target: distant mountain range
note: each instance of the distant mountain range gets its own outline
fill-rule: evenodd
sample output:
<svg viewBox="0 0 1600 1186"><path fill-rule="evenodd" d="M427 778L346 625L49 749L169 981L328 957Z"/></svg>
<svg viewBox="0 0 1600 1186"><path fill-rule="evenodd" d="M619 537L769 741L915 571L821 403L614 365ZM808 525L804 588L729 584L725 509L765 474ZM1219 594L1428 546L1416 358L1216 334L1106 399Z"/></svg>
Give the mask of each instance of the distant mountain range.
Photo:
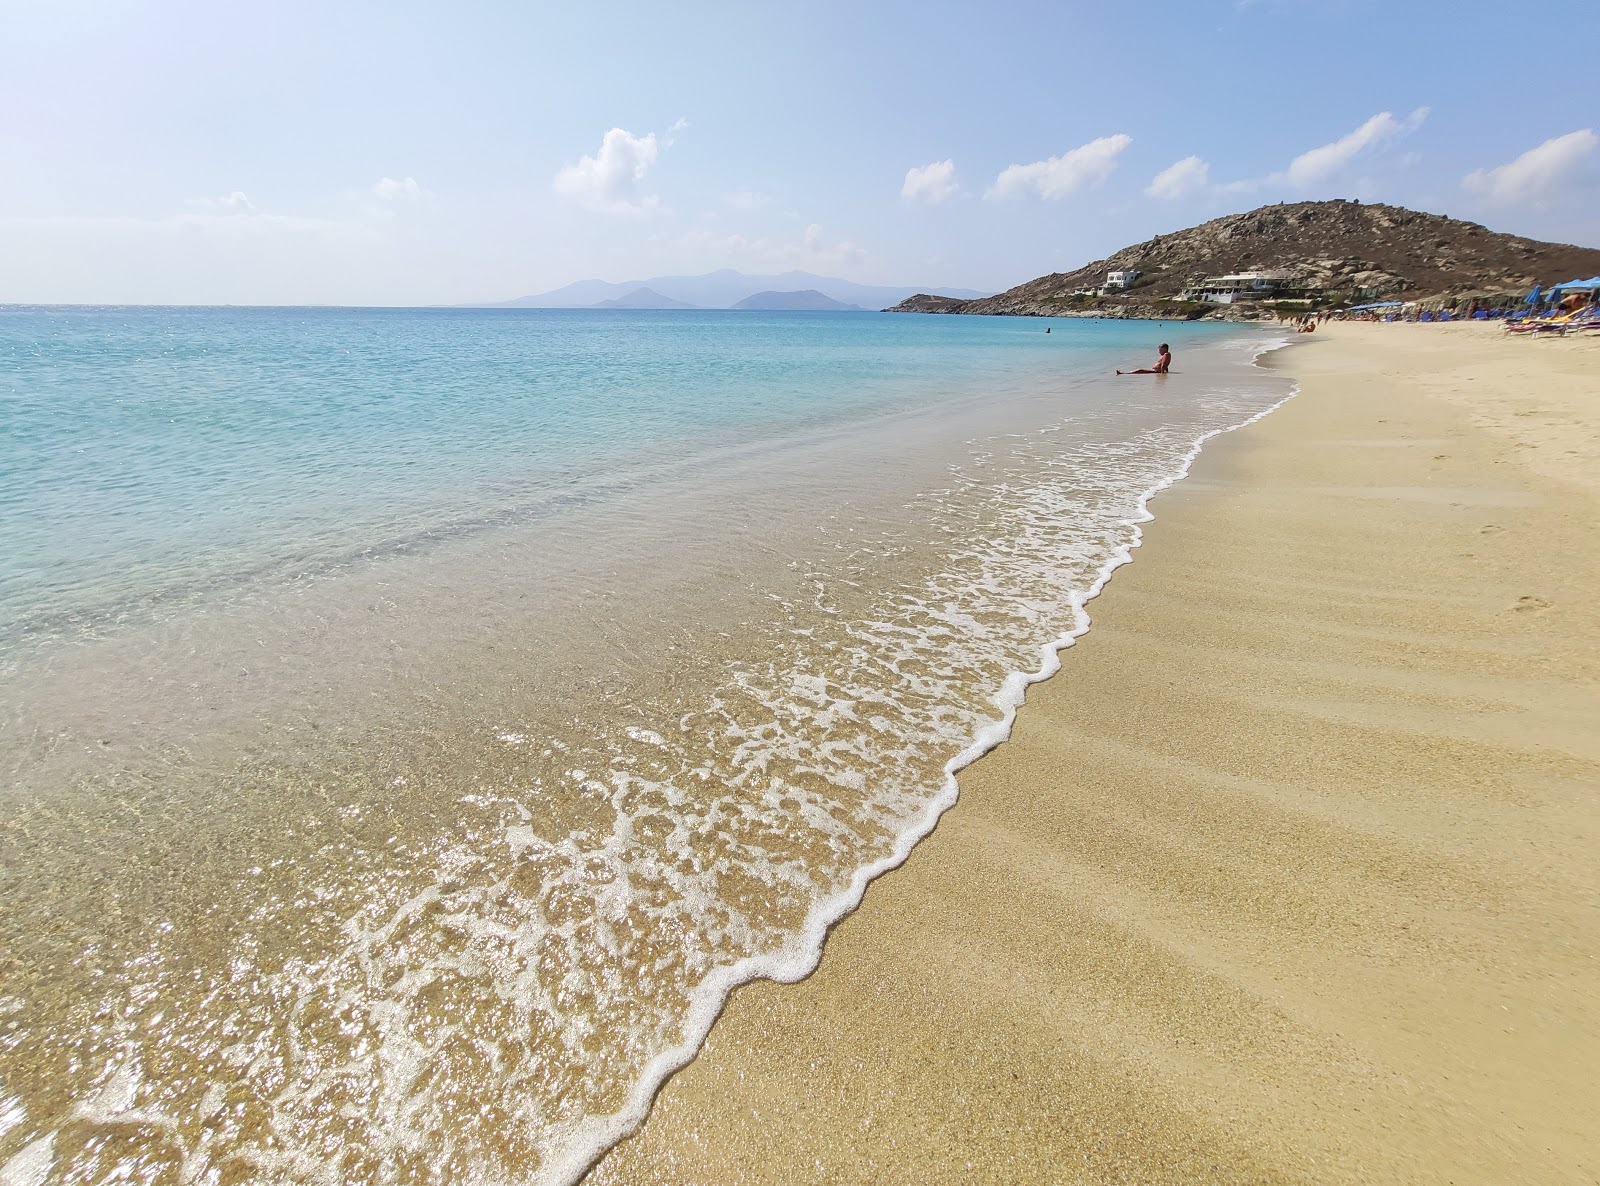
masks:
<svg viewBox="0 0 1600 1186"><path fill-rule="evenodd" d="M484 302L469 306L484 308L731 308L748 299L764 293L791 296L797 293L813 293L841 304L866 309L883 309L919 292L962 300L974 299L989 295L978 290L866 285L796 270L778 275L747 275L728 268L698 276L666 276L620 283L592 280L580 281L549 292L498 302ZM766 305L762 308L795 308L800 306Z"/></svg>

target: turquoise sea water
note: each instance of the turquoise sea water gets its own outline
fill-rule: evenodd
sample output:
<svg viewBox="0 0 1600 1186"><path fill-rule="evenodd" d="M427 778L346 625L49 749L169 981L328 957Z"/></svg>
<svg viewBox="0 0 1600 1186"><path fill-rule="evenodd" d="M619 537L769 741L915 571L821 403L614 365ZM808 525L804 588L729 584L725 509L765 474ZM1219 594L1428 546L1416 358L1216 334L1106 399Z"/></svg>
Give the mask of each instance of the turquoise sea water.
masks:
<svg viewBox="0 0 1600 1186"><path fill-rule="evenodd" d="M7 561L0 575L0 626L14 628L50 614L88 612L273 565L314 562L515 509L715 447L967 396L1046 367L1103 369L1153 354L1152 328L1138 322L1058 323L1050 336L1034 320L861 314L170 308L0 309L0 514L5 520ZM1218 337L1215 326L1169 326L1157 331L1182 343Z"/></svg>
<svg viewBox="0 0 1600 1186"><path fill-rule="evenodd" d="M793 980L815 966L826 930L923 837L956 796L955 770L1003 738L1027 681L1054 671L1055 651L1088 625L1085 605L1135 544L1150 495L1181 476L1205 440L1270 410L1288 385L1252 364L1268 335L1218 326L1021 319L889 315L425 310L12 308L0 310L0 920L0 1182L569 1183L642 1118L661 1079L695 1053L732 987L755 977ZM1113 379L1114 367L1148 362L1162 339L1174 346L1174 374Z"/></svg>

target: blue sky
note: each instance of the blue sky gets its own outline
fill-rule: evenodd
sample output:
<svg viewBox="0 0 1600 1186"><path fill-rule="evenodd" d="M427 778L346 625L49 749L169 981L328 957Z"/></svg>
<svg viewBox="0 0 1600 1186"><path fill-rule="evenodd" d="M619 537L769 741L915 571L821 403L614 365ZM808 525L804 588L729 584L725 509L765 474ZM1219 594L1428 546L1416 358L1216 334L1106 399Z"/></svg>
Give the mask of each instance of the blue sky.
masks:
<svg viewBox="0 0 1600 1186"><path fill-rule="evenodd" d="M543 5L504 3L0 3L0 301L437 304L513 297L589 277L617 280L726 267L765 272L797 267L867 282L1000 288L1085 262L1135 240L1271 201L1331 197L1396 202L1535 236L1600 246L1600 114L1592 74L1600 20L1594 5L1250 0L1075 4L805 3Z"/></svg>

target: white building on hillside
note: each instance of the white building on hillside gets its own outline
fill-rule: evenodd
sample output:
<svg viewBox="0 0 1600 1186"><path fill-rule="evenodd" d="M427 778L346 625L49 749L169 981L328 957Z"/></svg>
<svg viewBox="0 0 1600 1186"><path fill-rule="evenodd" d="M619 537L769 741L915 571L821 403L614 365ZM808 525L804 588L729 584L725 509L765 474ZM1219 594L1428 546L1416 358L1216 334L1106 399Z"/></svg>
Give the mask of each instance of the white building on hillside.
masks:
<svg viewBox="0 0 1600 1186"><path fill-rule="evenodd" d="M1122 290L1131 286L1141 273L1136 270L1108 271L1106 280L1102 290L1103 293Z"/></svg>
<svg viewBox="0 0 1600 1186"><path fill-rule="evenodd" d="M1291 285L1288 273L1256 270L1205 278L1191 284L1190 288L1180 295L1180 299L1222 304L1231 304L1241 300L1270 298Z"/></svg>

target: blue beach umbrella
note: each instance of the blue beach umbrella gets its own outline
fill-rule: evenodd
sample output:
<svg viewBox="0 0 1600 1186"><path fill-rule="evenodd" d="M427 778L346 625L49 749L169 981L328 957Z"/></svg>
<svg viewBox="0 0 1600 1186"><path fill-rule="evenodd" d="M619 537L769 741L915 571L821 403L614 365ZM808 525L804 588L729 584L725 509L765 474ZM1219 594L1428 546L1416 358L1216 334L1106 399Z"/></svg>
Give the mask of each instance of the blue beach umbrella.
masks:
<svg viewBox="0 0 1600 1186"><path fill-rule="evenodd" d="M1541 292L1540 286L1536 284L1528 295L1525 302L1527 305L1532 305L1538 302Z"/></svg>

